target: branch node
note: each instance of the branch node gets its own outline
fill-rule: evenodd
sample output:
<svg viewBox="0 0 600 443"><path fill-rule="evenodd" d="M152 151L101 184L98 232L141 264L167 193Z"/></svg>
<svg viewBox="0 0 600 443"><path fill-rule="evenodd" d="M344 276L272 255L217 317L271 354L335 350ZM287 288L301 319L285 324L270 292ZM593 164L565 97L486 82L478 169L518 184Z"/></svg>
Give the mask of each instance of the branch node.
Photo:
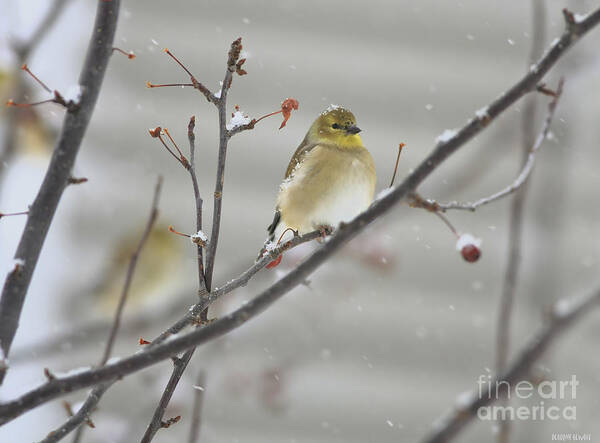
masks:
<svg viewBox="0 0 600 443"><path fill-rule="evenodd" d="M443 212L440 207L439 203L428 199L425 199L417 193L413 193L407 197L410 199L409 206L415 208L421 208L434 213Z"/></svg>
<svg viewBox="0 0 600 443"><path fill-rule="evenodd" d="M574 27L577 23L575 19L574 14L566 8L563 8L562 12L566 24L569 31L572 31Z"/></svg>
<svg viewBox="0 0 600 443"><path fill-rule="evenodd" d="M56 377L48 368L44 368L43 371L45 376L49 382L55 380L56 378Z"/></svg>
<svg viewBox="0 0 600 443"><path fill-rule="evenodd" d="M195 117L193 114L190 118L188 125L188 138L194 140L195 138L194 130L195 128Z"/></svg>
<svg viewBox="0 0 600 443"><path fill-rule="evenodd" d="M88 178L83 177L77 178L72 176L67 179L67 183L75 185L84 183L88 182Z"/></svg>
<svg viewBox="0 0 600 443"><path fill-rule="evenodd" d="M243 47L242 42L241 44L242 38L240 37L233 42L232 42L230 50L228 54L228 60L227 64L229 71L234 72L236 71L236 68L239 69L236 65L237 65L239 57L240 57L240 53ZM242 62L239 66L241 69Z"/></svg>
<svg viewBox="0 0 600 443"><path fill-rule="evenodd" d="M545 83L539 83L536 87L536 91L548 96L554 97L555 99L558 95L557 92L551 89L547 88Z"/></svg>
<svg viewBox="0 0 600 443"><path fill-rule="evenodd" d="M168 428L172 425L180 421L181 417L179 414L178 416L177 416L170 418L166 421L161 421L161 425L160 423L161 428Z"/></svg>

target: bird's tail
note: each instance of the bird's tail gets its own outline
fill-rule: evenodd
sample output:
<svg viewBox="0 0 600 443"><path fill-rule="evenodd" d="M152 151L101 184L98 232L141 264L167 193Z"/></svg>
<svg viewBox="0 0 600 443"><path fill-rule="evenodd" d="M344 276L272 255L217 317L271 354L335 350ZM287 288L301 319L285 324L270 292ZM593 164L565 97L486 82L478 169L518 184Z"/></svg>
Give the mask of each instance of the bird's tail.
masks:
<svg viewBox="0 0 600 443"><path fill-rule="evenodd" d="M276 229L280 222L281 218L281 214L278 208L275 212L273 221L272 222L267 228L267 230L269 234L268 240L270 241L274 241L274 238Z"/></svg>
<svg viewBox="0 0 600 443"><path fill-rule="evenodd" d="M263 256L267 249L267 245L272 244L275 240L275 234L278 226L281 220L281 216L280 211L276 209L272 223L267 227L268 236L261 249L257 258L258 260Z"/></svg>

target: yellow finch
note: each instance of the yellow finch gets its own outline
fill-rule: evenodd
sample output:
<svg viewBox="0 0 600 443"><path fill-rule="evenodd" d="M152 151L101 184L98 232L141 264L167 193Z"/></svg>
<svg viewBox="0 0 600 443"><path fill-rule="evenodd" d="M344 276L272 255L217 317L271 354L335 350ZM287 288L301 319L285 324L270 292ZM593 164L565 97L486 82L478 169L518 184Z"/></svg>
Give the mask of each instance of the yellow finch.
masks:
<svg viewBox="0 0 600 443"><path fill-rule="evenodd" d="M340 222L348 222L370 205L373 199L376 182L376 173L373 158L362 142L354 115L349 110L332 105L314 121L303 140L295 152L286 170L285 179L280 187L274 220L268 228L269 240L277 242L280 236L288 227L302 234L318 229L337 227Z"/></svg>

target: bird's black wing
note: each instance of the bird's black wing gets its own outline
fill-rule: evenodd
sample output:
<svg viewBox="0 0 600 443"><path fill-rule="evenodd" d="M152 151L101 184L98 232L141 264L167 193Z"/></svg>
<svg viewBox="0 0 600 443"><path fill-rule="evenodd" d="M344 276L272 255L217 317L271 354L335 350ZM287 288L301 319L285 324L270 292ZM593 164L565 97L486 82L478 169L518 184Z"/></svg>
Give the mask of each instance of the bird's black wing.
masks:
<svg viewBox="0 0 600 443"><path fill-rule="evenodd" d="M302 163L307 153L311 151L314 148L320 144L316 143L312 143L308 141L306 137L305 138L298 147L295 152L290 161L286 170L285 178L289 178L292 174L298 164Z"/></svg>
<svg viewBox="0 0 600 443"><path fill-rule="evenodd" d="M304 159L306 154L311 151L315 147L319 145L316 143L310 143L306 136L296 150L290 161L286 170L285 179L289 178L299 163L301 163ZM269 235L269 240L272 241L274 240L274 234L277 227L281 220L281 216L279 208L276 209L272 223L267 228Z"/></svg>

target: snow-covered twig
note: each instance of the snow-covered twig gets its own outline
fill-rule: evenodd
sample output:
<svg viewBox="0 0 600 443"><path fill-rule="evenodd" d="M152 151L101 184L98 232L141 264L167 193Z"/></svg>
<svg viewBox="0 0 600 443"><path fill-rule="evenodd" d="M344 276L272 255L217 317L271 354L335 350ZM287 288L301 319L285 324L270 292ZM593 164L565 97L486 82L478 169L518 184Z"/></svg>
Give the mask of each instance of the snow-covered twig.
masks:
<svg viewBox="0 0 600 443"><path fill-rule="evenodd" d="M520 172L516 178L512 183L501 190L489 196L483 197L473 202L462 203L455 201L444 203L440 203L430 199L426 199L427 202L435 206L442 212L453 209L474 211L479 207L494 202L511 194L520 189L527 181L530 176L534 166L537 153L546 139L549 133L550 127L558 101L562 93L563 79L561 79L554 96L548 107L548 112L543 127L528 152L526 160Z"/></svg>

